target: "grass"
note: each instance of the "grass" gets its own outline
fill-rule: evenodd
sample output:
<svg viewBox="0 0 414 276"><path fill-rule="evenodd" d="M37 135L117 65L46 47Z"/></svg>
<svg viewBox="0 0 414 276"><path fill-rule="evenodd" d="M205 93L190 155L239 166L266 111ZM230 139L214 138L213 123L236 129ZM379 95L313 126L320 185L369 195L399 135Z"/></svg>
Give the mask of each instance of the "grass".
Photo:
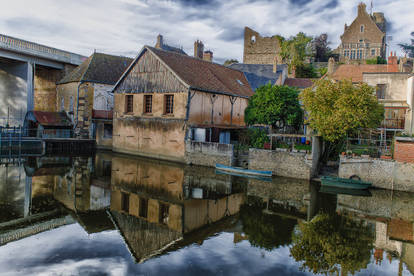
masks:
<svg viewBox="0 0 414 276"><path fill-rule="evenodd" d="M310 151L312 150L312 146L311 145L301 144L295 144L294 147L296 150L303 150Z"/></svg>

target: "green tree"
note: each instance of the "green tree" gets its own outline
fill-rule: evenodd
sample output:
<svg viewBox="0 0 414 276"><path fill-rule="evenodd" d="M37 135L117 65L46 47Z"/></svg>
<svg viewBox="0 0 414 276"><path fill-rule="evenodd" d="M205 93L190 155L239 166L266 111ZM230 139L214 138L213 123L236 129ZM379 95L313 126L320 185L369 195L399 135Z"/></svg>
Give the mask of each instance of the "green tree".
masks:
<svg viewBox="0 0 414 276"><path fill-rule="evenodd" d="M226 66L236 63L238 63L240 62L236 59L227 59L224 63L223 65Z"/></svg>
<svg viewBox="0 0 414 276"><path fill-rule="evenodd" d="M375 58L371 59L367 59L366 62L368 64L387 64L387 60L379 56L378 56Z"/></svg>
<svg viewBox="0 0 414 276"><path fill-rule="evenodd" d="M296 65L295 77L300 78L317 78L318 76L318 75L314 67L310 64L302 64L297 66Z"/></svg>
<svg viewBox="0 0 414 276"><path fill-rule="evenodd" d="M290 251L295 260L303 262L302 269L304 270L307 268L310 272L315 273L332 274L341 270L341 275L353 274L358 271L367 267L370 260L371 252L373 248L373 236L372 229L362 224L347 217L343 217L336 214L319 214L309 222L299 224L298 230L293 232L293 242Z"/></svg>
<svg viewBox="0 0 414 276"><path fill-rule="evenodd" d="M259 128L252 128L248 130L249 140L249 146L256 148L262 149L264 148L264 144L270 141L269 137L267 136L266 131Z"/></svg>
<svg viewBox="0 0 414 276"><path fill-rule="evenodd" d="M282 128L289 125L297 129L300 127L303 122L303 112L299 103L299 99L298 98L299 92L296 88L292 88L287 86L272 86L269 82L269 84L259 87L254 95L249 100L248 106L245 111L245 120L248 125L259 124L271 125L276 128Z"/></svg>
<svg viewBox="0 0 414 276"><path fill-rule="evenodd" d="M312 37L308 36L305 33L301 32L295 36L287 39L281 36L277 36L279 42L280 48L280 57L282 58L282 62L288 64L290 71L293 66L298 66L302 65L305 61L306 57L313 55L308 51L311 40L312 42Z"/></svg>
<svg viewBox="0 0 414 276"><path fill-rule="evenodd" d="M306 121L312 129L317 130L320 135L327 141L334 143L344 138L347 134L351 134L361 128L376 128L384 118L384 107L378 101L374 93L374 89L366 84L353 85L351 81L345 80L338 82L333 82L329 80L320 80L315 83L314 87L305 89L300 96L306 112L307 119Z"/></svg>
<svg viewBox="0 0 414 276"><path fill-rule="evenodd" d="M401 48L410 58L414 58L414 32L411 32L411 36L413 37L410 44L408 43L402 43L398 44Z"/></svg>

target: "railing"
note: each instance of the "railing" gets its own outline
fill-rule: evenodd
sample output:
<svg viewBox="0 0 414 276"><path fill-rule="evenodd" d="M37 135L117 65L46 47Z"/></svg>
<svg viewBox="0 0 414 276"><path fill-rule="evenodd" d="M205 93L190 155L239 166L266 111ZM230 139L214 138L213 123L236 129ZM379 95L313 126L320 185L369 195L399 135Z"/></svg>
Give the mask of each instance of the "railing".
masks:
<svg viewBox="0 0 414 276"><path fill-rule="evenodd" d="M81 64L86 57L76 54L54 48L23 40L0 34L0 47L16 51L23 52L37 56L43 57L77 65Z"/></svg>
<svg viewBox="0 0 414 276"><path fill-rule="evenodd" d="M405 127L405 119L386 119L382 122L381 127L381 128L396 129L404 129Z"/></svg>

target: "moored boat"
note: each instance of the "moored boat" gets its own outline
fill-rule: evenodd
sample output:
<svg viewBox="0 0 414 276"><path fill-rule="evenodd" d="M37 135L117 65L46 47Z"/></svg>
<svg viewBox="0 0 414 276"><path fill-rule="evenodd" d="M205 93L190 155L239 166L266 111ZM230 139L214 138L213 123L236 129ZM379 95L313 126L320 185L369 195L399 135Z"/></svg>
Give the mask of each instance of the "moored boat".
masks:
<svg viewBox="0 0 414 276"><path fill-rule="evenodd" d="M371 187L372 183L359 180L342 178L336 177L327 176L323 176L322 178L321 176L321 185L324 186L335 187L349 189L357 189L362 190L367 189Z"/></svg>
<svg viewBox="0 0 414 276"><path fill-rule="evenodd" d="M272 171L253 170L245 169L244 168L228 166L220 164L216 164L216 169L218 170L240 174L252 175L266 177L272 177Z"/></svg>

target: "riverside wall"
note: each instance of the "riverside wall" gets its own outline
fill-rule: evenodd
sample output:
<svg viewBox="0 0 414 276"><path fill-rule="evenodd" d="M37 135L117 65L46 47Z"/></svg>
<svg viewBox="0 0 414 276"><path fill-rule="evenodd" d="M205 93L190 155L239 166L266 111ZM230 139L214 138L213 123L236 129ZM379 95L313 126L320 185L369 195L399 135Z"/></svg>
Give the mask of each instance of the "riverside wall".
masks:
<svg viewBox="0 0 414 276"><path fill-rule="evenodd" d="M187 164L215 167L216 163L218 163L229 166L232 166L234 162L234 145L230 144L220 144L218 143L204 142L186 141L185 160Z"/></svg>

